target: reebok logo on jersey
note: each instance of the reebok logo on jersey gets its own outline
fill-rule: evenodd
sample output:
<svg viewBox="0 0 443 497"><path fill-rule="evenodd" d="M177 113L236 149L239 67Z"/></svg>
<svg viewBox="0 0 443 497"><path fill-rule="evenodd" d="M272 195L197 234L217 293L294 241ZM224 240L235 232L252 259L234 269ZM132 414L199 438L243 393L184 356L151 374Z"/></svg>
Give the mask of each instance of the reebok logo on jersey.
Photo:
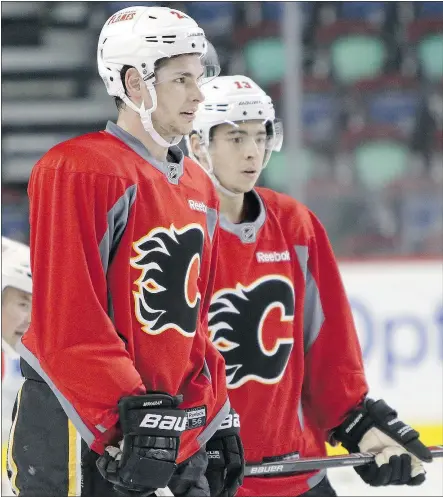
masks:
<svg viewBox="0 0 443 497"><path fill-rule="evenodd" d="M290 261L290 254L288 250L281 252L275 252L277 251L271 252L257 252L256 255L257 261L261 263L274 262L279 262Z"/></svg>
<svg viewBox="0 0 443 497"><path fill-rule="evenodd" d="M207 213L207 207L203 202L192 200L188 200L189 207L193 210L199 211L200 212Z"/></svg>

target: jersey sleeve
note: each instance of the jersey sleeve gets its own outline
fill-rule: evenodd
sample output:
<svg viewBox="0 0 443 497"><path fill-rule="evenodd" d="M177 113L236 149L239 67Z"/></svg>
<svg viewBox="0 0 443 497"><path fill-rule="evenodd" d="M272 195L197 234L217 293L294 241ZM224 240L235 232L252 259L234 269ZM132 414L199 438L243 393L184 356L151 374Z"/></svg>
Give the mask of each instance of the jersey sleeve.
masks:
<svg viewBox="0 0 443 497"><path fill-rule="evenodd" d="M305 370L303 389L303 403L306 404L317 425L327 436L330 431L343 422L347 414L361 402L367 393L368 389L365 377L361 350L350 307L332 249L325 230L318 219L311 213L313 232L308 247L308 255L306 277L306 297L304 314Z"/></svg>
<svg viewBox="0 0 443 497"><path fill-rule="evenodd" d="M116 436L118 416L117 403L122 396L144 394L145 387L109 316L106 271L109 260L110 212L128 188L128 180L103 174L70 171L45 167L44 157L39 166L34 168L29 185L31 237L31 268L34 284L31 327L32 363L46 379L79 432L94 450L101 452L108 441ZM23 347L29 345L24 334ZM66 162L75 159L62 159Z"/></svg>

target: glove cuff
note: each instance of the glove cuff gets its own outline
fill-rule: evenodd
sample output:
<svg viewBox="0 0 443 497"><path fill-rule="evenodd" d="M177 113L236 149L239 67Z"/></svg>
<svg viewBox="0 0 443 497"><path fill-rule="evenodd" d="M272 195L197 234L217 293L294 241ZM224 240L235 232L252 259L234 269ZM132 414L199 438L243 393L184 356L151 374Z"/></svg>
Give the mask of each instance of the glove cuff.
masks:
<svg viewBox="0 0 443 497"><path fill-rule="evenodd" d="M187 413L183 410L176 407L178 399L167 394L162 394L158 393L139 396L123 397L119 403L120 422L122 430L124 436L130 435L135 436L139 435L144 436L175 437L179 437L186 430L187 424Z"/></svg>
<svg viewBox="0 0 443 497"><path fill-rule="evenodd" d="M350 452L359 452L359 442L368 430L375 426L375 422L369 415L367 408L367 402L375 402L370 399L366 399L357 409L353 410L343 423L333 431L332 438L342 443L343 446Z"/></svg>

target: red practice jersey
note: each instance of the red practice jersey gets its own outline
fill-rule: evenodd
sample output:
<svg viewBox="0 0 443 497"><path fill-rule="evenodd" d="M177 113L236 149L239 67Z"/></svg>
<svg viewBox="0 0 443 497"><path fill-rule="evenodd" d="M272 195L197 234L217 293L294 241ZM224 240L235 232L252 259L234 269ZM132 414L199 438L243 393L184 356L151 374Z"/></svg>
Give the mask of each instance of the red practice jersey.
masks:
<svg viewBox="0 0 443 497"><path fill-rule="evenodd" d="M139 141L113 123L108 123L106 131L88 134L62 143L50 150L34 167L29 184L31 236L31 263L34 287L31 325L20 344L20 354L47 382L84 440L100 454L107 443L119 440L117 403L121 397L157 391L184 395L182 407L188 410L188 427L181 437L179 462L194 454L212 435L229 412L223 359L210 343L207 330L207 314L213 289L218 243L217 195L206 173L176 147L170 150L167 163L156 161Z"/></svg>
<svg viewBox="0 0 443 497"><path fill-rule="evenodd" d="M247 463L262 462L297 453L302 457L324 455L328 432L340 424L350 410L358 405L367 393L361 352L350 309L333 253L324 228L312 212L294 199L267 189L258 188L247 195L256 203L260 213L254 222L231 224L224 215L220 216L220 247L215 289L210 308L209 325L212 341L225 358L228 388L231 404L240 415L241 432ZM287 477L247 477L237 496L298 496L317 484L325 474L312 472Z"/></svg>

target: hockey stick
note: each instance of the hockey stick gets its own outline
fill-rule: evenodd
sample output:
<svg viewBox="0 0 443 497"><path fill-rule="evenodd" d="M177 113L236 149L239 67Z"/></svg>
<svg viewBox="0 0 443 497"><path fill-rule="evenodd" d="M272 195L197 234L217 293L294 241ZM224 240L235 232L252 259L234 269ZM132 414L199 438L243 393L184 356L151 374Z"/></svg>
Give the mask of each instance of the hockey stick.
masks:
<svg viewBox="0 0 443 497"><path fill-rule="evenodd" d="M160 488L155 491L155 495L159 497L174 497L173 493L172 492L168 487L163 487L165 488Z"/></svg>
<svg viewBox="0 0 443 497"><path fill-rule="evenodd" d="M372 453L352 453L352 454L323 457L302 458L298 459L278 461L270 463L254 464L246 464L244 476L281 475L289 473L302 472L348 466L357 466L366 464L372 462L376 455ZM429 448L434 458L443 457L443 446L434 446Z"/></svg>

